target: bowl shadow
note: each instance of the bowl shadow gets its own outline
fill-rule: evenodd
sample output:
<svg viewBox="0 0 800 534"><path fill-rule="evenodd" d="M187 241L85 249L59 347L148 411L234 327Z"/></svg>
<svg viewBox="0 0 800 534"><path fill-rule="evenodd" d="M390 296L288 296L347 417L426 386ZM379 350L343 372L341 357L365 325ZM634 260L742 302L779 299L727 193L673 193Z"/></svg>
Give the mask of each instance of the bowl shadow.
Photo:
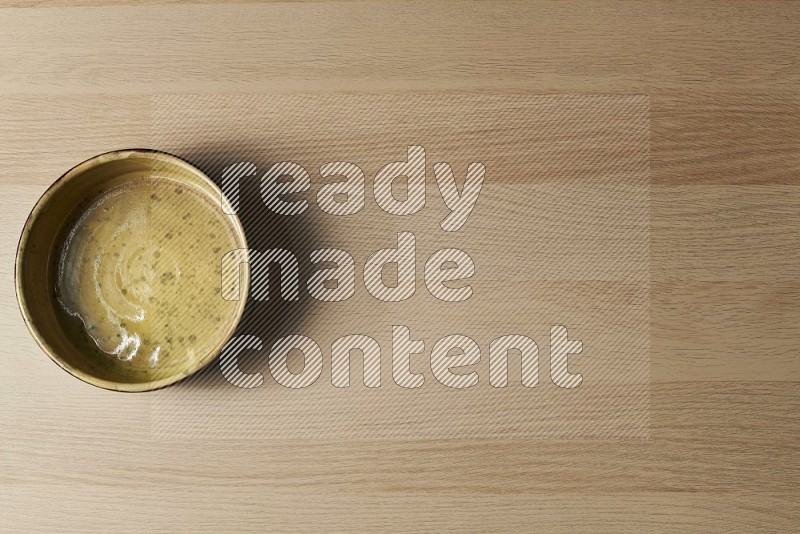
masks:
<svg viewBox="0 0 800 534"><path fill-rule="evenodd" d="M276 264L270 265L268 280L269 295L265 300L256 300L249 295L243 315L232 337L247 335L258 337L262 343L262 350L245 350L238 354L237 360L240 372L268 374L268 358L271 346L280 337L298 333L303 330L315 301L306 290L305 283L314 268L308 260L310 252L323 246L325 236L320 224L314 224L309 210L299 215L289 216L277 214L268 208L262 200L259 187L260 179L268 165L277 161L261 151L220 144L216 146L199 146L181 151L170 150L169 152L186 160L200 169L218 186L222 187L222 179L224 168L239 162L251 162L257 166L256 175L239 179L239 204L237 212L244 229L249 249L261 252L276 248L288 250L296 256L299 266L299 300L286 302L280 294L280 267ZM236 388L221 373L219 355L201 370L170 388L211 389Z"/></svg>

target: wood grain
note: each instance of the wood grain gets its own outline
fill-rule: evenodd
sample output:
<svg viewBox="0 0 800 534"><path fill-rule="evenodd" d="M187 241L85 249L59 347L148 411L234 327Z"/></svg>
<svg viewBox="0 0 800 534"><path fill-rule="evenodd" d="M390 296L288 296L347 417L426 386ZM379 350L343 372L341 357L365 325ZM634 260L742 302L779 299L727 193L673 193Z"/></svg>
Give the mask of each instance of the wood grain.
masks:
<svg viewBox="0 0 800 534"><path fill-rule="evenodd" d="M0 530L42 532L308 531L644 531L793 532L799 525L800 342L800 105L797 33L800 4L789 2L440 2L275 2L253 3L11 0L0 10L0 192L7 201L0 213L0 333L3 337L0 391L0 507ZM339 440L152 440L150 402L93 389L63 374L37 348L22 324L12 287L14 251L25 217L42 191L69 166L108 149L145 145L151 140L151 96L170 92L291 94L444 94L636 93L650 96L651 264L651 351L650 438L637 440L469 439Z"/></svg>

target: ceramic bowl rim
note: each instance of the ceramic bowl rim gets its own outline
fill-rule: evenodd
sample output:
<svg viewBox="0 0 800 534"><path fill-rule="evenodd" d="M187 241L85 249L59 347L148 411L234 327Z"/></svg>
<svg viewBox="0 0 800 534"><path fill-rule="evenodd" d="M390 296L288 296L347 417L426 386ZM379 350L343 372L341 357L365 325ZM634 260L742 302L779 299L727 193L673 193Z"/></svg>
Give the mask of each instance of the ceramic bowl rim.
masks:
<svg viewBox="0 0 800 534"><path fill-rule="evenodd" d="M16 251L14 278L17 302L25 324L37 344L54 363L73 376L91 385L108 390L124 392L142 392L156 390L176 383L200 370L217 357L225 345L233 335L242 318L249 290L250 279L249 268L243 271L239 305L236 310L236 316L230 328L221 336L217 345L205 356L179 372L164 378L143 382L119 382L94 376L76 367L63 359L47 340L46 335L41 332L30 313L30 305L25 294L21 273L33 225L41 215L42 209L72 179L92 168L104 163L132 157L136 157L173 163L199 178L219 195L223 202L227 200L221 190L206 174L184 159L169 153L158 150L142 148L132 148L110 151L94 156L72 167L51 184L35 203L28 216L21 232ZM243 251L247 254L248 249L245 232L238 216L234 213L227 215L231 225L241 239Z"/></svg>

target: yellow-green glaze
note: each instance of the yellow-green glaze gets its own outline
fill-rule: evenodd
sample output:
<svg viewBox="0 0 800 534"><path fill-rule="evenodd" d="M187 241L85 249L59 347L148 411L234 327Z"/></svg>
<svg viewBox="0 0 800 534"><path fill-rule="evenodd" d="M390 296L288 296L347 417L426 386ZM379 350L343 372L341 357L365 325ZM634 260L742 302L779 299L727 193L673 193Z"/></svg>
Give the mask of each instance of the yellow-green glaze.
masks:
<svg viewBox="0 0 800 534"><path fill-rule="evenodd" d="M197 370L213 359L233 332L244 308L244 299L226 302L220 294L220 258L230 250L248 248L237 216L227 215L221 210L222 193L203 173L176 157L155 151L130 150L103 154L72 169L44 194L29 217L21 238L17 258L16 288L20 307L33 336L50 357L73 375L97 386L120 391L145 391L169 385Z"/></svg>

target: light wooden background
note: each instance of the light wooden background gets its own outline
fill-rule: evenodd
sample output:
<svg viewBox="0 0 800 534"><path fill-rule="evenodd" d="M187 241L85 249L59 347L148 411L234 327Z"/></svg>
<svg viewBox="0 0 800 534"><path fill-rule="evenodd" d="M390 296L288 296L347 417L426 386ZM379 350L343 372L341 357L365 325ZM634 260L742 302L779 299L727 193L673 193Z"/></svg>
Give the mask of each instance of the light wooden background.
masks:
<svg viewBox="0 0 800 534"><path fill-rule="evenodd" d="M0 212L0 339L0 530L70 532L292 530L571 531L792 531L800 526L799 458L800 234L800 4L789 2L493 2L392 3L375 1L241 4L80 0L11 0L0 7L0 192L5 203ZM166 92L233 93L351 92L416 93L637 93L651 96L651 439L638 441L598 440L209 441L151 442L149 405L134 395L112 395L68 378L37 349L21 322L12 287L14 250L24 218L42 191L70 165L105 150L146 144L150 138L149 95Z"/></svg>

